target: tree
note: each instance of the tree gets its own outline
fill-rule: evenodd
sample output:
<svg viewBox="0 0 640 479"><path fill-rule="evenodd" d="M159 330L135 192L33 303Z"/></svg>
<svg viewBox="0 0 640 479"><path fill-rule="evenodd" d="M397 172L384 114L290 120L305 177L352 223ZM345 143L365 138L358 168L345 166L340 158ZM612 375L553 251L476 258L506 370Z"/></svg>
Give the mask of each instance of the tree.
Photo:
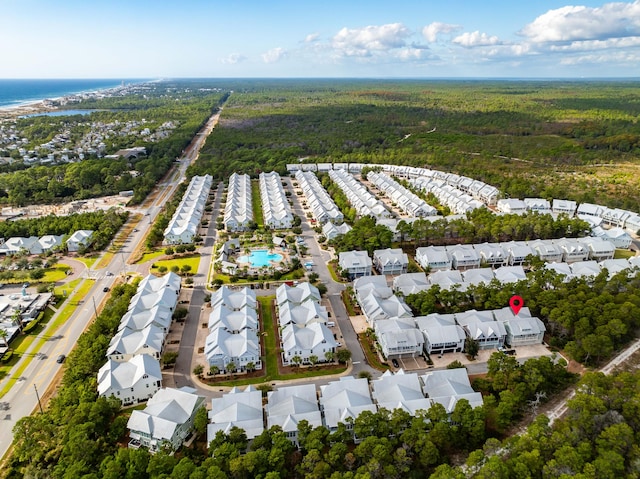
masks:
<svg viewBox="0 0 640 479"><path fill-rule="evenodd" d="M195 375L200 377L203 373L204 372L204 368L201 364L198 364L193 368L193 372Z"/></svg>
<svg viewBox="0 0 640 479"><path fill-rule="evenodd" d="M338 361L343 364L348 362L351 358L351 351L347 349L339 349L336 354L337 356Z"/></svg>
<svg viewBox="0 0 640 479"><path fill-rule="evenodd" d="M473 339L474 338L467 337L465 340L465 345L464 347L465 351L470 358L475 359L477 356L479 352L479 345L478 341Z"/></svg>
<svg viewBox="0 0 640 479"><path fill-rule="evenodd" d="M291 359L291 364L292 362L295 367L299 367L302 362L302 358L298 355L294 355Z"/></svg>
<svg viewBox="0 0 640 479"><path fill-rule="evenodd" d="M41 279L45 277L45 273L44 269L40 268L32 270L29 274L29 275L32 280L36 280L36 281Z"/></svg>
<svg viewBox="0 0 640 479"><path fill-rule="evenodd" d="M334 360L335 354L333 351L328 351L324 354L326 362L331 362Z"/></svg>
<svg viewBox="0 0 640 479"><path fill-rule="evenodd" d="M465 367L459 360L455 360L453 361L447 365L446 369L452 369L465 368Z"/></svg>
<svg viewBox="0 0 640 479"><path fill-rule="evenodd" d="M218 374L220 370L218 366L216 365L211 365L209 369L209 374L214 376Z"/></svg>
<svg viewBox="0 0 640 479"><path fill-rule="evenodd" d="M314 366L318 363L318 361L319 359L317 355L310 355L309 357L309 361L313 367Z"/></svg>
<svg viewBox="0 0 640 479"><path fill-rule="evenodd" d="M183 264L185 265L182 265L181 269L180 269L183 274L188 274L192 269L191 265L187 264Z"/></svg>
<svg viewBox="0 0 640 479"><path fill-rule="evenodd" d="M236 365L234 362L230 362L226 365L225 369L226 367L227 372L232 373L234 373L236 370Z"/></svg>
<svg viewBox="0 0 640 479"><path fill-rule="evenodd" d="M4 346L8 346L7 337L8 339L8 332L4 329L0 329L0 344L3 344Z"/></svg>
<svg viewBox="0 0 640 479"><path fill-rule="evenodd" d="M196 412L194 419L194 428L197 434L201 435L206 434L207 426L209 422L207 409L204 407L200 407Z"/></svg>
<svg viewBox="0 0 640 479"><path fill-rule="evenodd" d="M250 372L254 371L256 366L254 362L248 362L246 365L246 370Z"/></svg>
<svg viewBox="0 0 640 479"><path fill-rule="evenodd" d="M173 248L171 247L167 247L164 251L165 255L170 256L174 254L175 252Z"/></svg>

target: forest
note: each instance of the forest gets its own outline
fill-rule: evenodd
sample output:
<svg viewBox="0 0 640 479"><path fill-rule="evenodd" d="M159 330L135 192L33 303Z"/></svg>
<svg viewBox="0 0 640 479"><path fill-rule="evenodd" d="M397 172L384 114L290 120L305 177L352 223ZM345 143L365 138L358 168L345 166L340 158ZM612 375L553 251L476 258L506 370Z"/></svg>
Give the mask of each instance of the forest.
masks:
<svg viewBox="0 0 640 479"><path fill-rule="evenodd" d="M209 137L199 162L192 168L192 174L212 173L217 179L225 179L234 171L256 175L260 172L274 170L284 173L286 164L300 161L319 162L346 162L404 164L455 172L495 185L508 197L536 197L569 199L640 211L640 177L636 173L640 128L636 120L640 110L640 86L633 82L438 81L324 80L257 80L233 91L215 133Z"/></svg>

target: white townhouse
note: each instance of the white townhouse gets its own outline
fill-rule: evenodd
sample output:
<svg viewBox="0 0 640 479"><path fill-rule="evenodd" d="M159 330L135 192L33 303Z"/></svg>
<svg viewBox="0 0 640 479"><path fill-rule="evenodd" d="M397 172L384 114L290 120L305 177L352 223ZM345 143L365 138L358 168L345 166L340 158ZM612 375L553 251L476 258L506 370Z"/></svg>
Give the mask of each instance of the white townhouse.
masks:
<svg viewBox="0 0 640 479"><path fill-rule="evenodd" d="M230 309L222 303L211 310L208 321L208 327L210 331L220 328L224 329L233 334L239 333L242 329L250 329L256 331L259 329L257 309L250 308L247 304L240 309L236 310Z"/></svg>
<svg viewBox="0 0 640 479"><path fill-rule="evenodd" d="M571 270L573 276L588 279L593 279L600 274L601 270L600 264L596 261L592 260L582 261L575 262L570 264Z"/></svg>
<svg viewBox="0 0 640 479"><path fill-rule="evenodd" d="M323 424L331 433L337 430L339 423L345 424L348 428L352 427L352 422L346 420L350 418L354 420L364 411L375 413L377 409L371 397L369 386L368 382L366 378L355 378L352 376L341 377L336 381L330 381L328 384L320 386L320 394L319 403L323 418Z"/></svg>
<svg viewBox="0 0 640 479"><path fill-rule="evenodd" d="M501 248L506 252L507 256L506 264L511 266L524 264L529 256L538 256L538 253L534 249L534 248L524 241L512 241L510 242L506 242L500 243Z"/></svg>
<svg viewBox="0 0 640 479"><path fill-rule="evenodd" d="M212 180L212 175L207 175L203 176L193 176L178 206L164 232L164 244L186 244L193 243L198 231L208 196L211 188Z"/></svg>
<svg viewBox="0 0 640 479"><path fill-rule="evenodd" d="M480 257L472 245L458 244L447 248L447 252L452 258L452 266L454 269L463 270L480 267Z"/></svg>
<svg viewBox="0 0 640 479"><path fill-rule="evenodd" d="M220 305L225 305L228 309L237 311L247 307L254 309L257 309L257 302L255 292L251 289L246 287L240 288L232 288L226 285L223 285L211 295L211 307L215 308Z"/></svg>
<svg viewBox="0 0 640 479"><path fill-rule="evenodd" d="M532 317L528 307L522 307L516 316L510 307L506 307L501 309L493 310L493 313L496 320L504 324L507 335L506 336L505 343L511 347L515 347L529 345L542 344L544 335L546 328L543 322L538 317Z"/></svg>
<svg viewBox="0 0 640 479"><path fill-rule="evenodd" d="M30 237L13 237L9 238L0 245L0 254L9 255L26 253L27 254L39 254L42 252L38 236L32 236Z"/></svg>
<svg viewBox="0 0 640 479"><path fill-rule="evenodd" d="M283 328L289 324L293 324L299 327L305 327L315 322L322 323L326 325L328 321L328 313L325 307L320 305L317 301L312 300L308 300L299 305L291 303L285 303L279 308L278 315L279 326Z"/></svg>
<svg viewBox="0 0 640 479"><path fill-rule="evenodd" d="M448 270L452 268L452 258L445 247L441 246L430 246L426 247L420 247L416 249L416 260L420 265L423 268L428 271Z"/></svg>
<svg viewBox="0 0 640 479"><path fill-rule="evenodd" d="M432 404L430 400L425 397L418 375L414 373L407 374L402 370L397 371L395 374L388 370L382 376L371 383L372 387L372 397L379 408L384 408L390 411L397 409L401 409L414 416L418 410L428 411Z"/></svg>
<svg viewBox="0 0 640 479"><path fill-rule="evenodd" d="M556 244L551 240L538 240L528 243L534 250L539 258L547 263L558 262L558 263L563 261L564 252L560 245Z"/></svg>
<svg viewBox="0 0 640 479"><path fill-rule="evenodd" d="M348 251L339 253L338 265L341 271L342 271L351 279L357 278L363 276L370 276L372 273L372 268L373 262L366 251Z"/></svg>
<svg viewBox="0 0 640 479"><path fill-rule="evenodd" d="M249 384L244 390L234 386L229 392L224 394L219 398L212 398L212 406L208 414L210 422L207 427L207 443L210 444L215 438L218 431L228 434L234 426L244 430L248 440L252 440L264 431L264 415L262 403L262 392Z"/></svg>
<svg viewBox="0 0 640 479"><path fill-rule="evenodd" d="M70 252L77 252L82 248L86 248L91 244L93 237L93 230L78 230L69 237L66 242L67 250Z"/></svg>
<svg viewBox="0 0 640 479"><path fill-rule="evenodd" d="M433 313L426 316L415 317L417 327L423 335L424 339L424 350L426 354L441 354L453 352L463 352L466 336L462 327L455 322L455 318L453 314L445 314Z"/></svg>
<svg viewBox="0 0 640 479"><path fill-rule="evenodd" d="M290 206L283 187L280 175L277 172L273 171L269 173L262 172L259 177L260 194L262 206L264 225L272 229L287 229L292 227L293 217Z"/></svg>
<svg viewBox="0 0 640 479"><path fill-rule="evenodd" d="M267 418L267 428L269 429L274 426L279 426L289 440L297 446L299 446L298 439L298 423L305 419L312 428L323 426L322 418L317 398L316 388L314 384L295 385L294 386L282 387L274 391L269 391L267 394L266 414Z"/></svg>
<svg viewBox="0 0 640 479"><path fill-rule="evenodd" d="M226 203L224 213L223 222L227 231L245 231L253 220L252 197L251 178L246 174L241 174L233 173L230 177L228 186Z"/></svg>
<svg viewBox="0 0 640 479"><path fill-rule="evenodd" d="M483 243L474 245L474 248L479 255L481 264L483 264L489 267L498 268L507 264L508 260L508 254L498 243Z"/></svg>
<svg viewBox="0 0 640 479"><path fill-rule="evenodd" d="M613 258L615 254L615 247L613 243L601 237L586 237L584 238L579 238L578 241L584 244L588 247L588 258L597 261L602 261Z"/></svg>
<svg viewBox="0 0 640 479"><path fill-rule="evenodd" d="M209 367L216 366L220 372L234 372L227 369L230 364L234 365L236 371L244 371L248 369L248 365L253 365L253 369L262 369L260 341L256 331L251 329L243 329L238 332L231 332L221 327L217 327L209 334L206 339L204 351Z"/></svg>
<svg viewBox="0 0 640 479"><path fill-rule="evenodd" d="M396 276L393 280L393 284L392 288L394 292L405 296L429 289L431 286L424 272L419 272L417 273L407 273Z"/></svg>
<svg viewBox="0 0 640 479"><path fill-rule="evenodd" d="M506 337L506 330L503 324L495 320L494 316L492 311L483 311L469 310L455 315L456 321L464 330L467 336L478 342L480 349L486 349L497 348L504 345Z"/></svg>
<svg viewBox="0 0 640 479"><path fill-rule="evenodd" d="M464 291L466 288L461 272L457 270L447 270L445 271L439 271L429 274L428 278L429 282L432 286L438 285L442 289L450 289L457 287L459 291Z"/></svg>
<svg viewBox="0 0 640 479"><path fill-rule="evenodd" d="M541 198L524 198L523 202L525 204L527 211L534 212L541 214L551 214L552 211L550 202L548 200Z"/></svg>
<svg viewBox="0 0 640 479"><path fill-rule="evenodd" d="M581 216L594 217L602 219L602 215L604 211L604 207L595 204L587 203L582 203L577 206L576 215L580 217Z"/></svg>
<svg viewBox="0 0 640 479"><path fill-rule="evenodd" d="M523 214L527 212L527 205L523 200L512 198L509 199L501 199L497 201L497 211L507 214Z"/></svg>
<svg viewBox="0 0 640 479"><path fill-rule="evenodd" d="M474 391L470 384L469 377L466 368L450 369L426 372L421 378L423 385L423 391L426 397L433 403L437 403L442 405L449 415L454 411L457 404L461 399L467 400L472 409L483 405L483 401L482 394Z"/></svg>
<svg viewBox="0 0 640 479"><path fill-rule="evenodd" d="M407 272L409 262L407 254L403 252L401 248L386 248L388 249L375 250L373 254L373 265L380 274L385 275L399 275Z"/></svg>
<svg viewBox="0 0 640 479"><path fill-rule="evenodd" d="M149 355L141 354L133 357L127 361L121 362L110 359L100 368L97 379L99 396L106 397L113 396L121 401L123 405L137 404L148 399L162 387L162 375L159 361Z"/></svg>
<svg viewBox="0 0 640 479"><path fill-rule="evenodd" d="M570 281L574 276L571 270L571 266L567 263L559 262L554 262L550 263L546 263L544 266L545 269L552 271L558 275L564 276L564 282Z"/></svg>
<svg viewBox="0 0 640 479"><path fill-rule="evenodd" d="M575 215L577 207L577 203L574 201L558 199L553 199L552 204L552 212L555 214L565 214L572 218Z"/></svg>
<svg viewBox="0 0 640 479"><path fill-rule="evenodd" d="M290 286L285 283L278 287L276 291L276 303L279 308L283 306L285 303L289 303L293 306L299 306L308 301L312 301L319 302L321 298L319 291L314 285L308 282L301 282L294 286Z"/></svg>
<svg viewBox="0 0 640 479"><path fill-rule="evenodd" d="M152 325L161 330L166 336L171 326L173 311L165 306L157 305L149 309L137 310L128 310L122 318L117 330L127 329L135 331L141 331Z"/></svg>
<svg viewBox="0 0 640 479"><path fill-rule="evenodd" d="M141 330L137 331L126 328L119 330L111 339L106 355L110 359L120 362L125 362L137 355L144 354L159 360L163 349L165 336L164 332L159 328L152 324Z"/></svg>
<svg viewBox="0 0 640 479"><path fill-rule="evenodd" d="M526 274L522 266L504 266L494 270L495 279L504 284L511 283L515 283L526 279Z"/></svg>
<svg viewBox="0 0 640 479"><path fill-rule="evenodd" d="M180 389L164 388L156 392L148 402L145 410L133 410L127 424L130 439L129 448L146 447L150 453L155 453L163 449L175 451L190 437L193 431L194 419L198 410L204 407L205 398L197 395L195 389L185 387Z"/></svg>
<svg viewBox="0 0 640 479"><path fill-rule="evenodd" d="M626 223L633 213L629 211L616 208L610 208L604 207L602 212L601 217L604 223L611 226L618 227L624 227Z"/></svg>
<svg viewBox="0 0 640 479"><path fill-rule="evenodd" d="M46 235L41 237L38 241L38 245L39 253L46 253L57 249L62 246L63 235Z"/></svg>
<svg viewBox="0 0 640 479"><path fill-rule="evenodd" d="M335 238L340 235L348 233L352 228L346 223L344 223L337 225L329 221L324 224L322 228L322 232L325 237L329 241Z"/></svg>
<svg viewBox="0 0 640 479"><path fill-rule="evenodd" d="M480 284L489 284L495 277L495 271L491 268L480 268L476 269L472 269L462 272L463 285L468 287L472 285L476 286Z"/></svg>
<svg viewBox="0 0 640 479"><path fill-rule="evenodd" d="M379 173L372 171L367 174L367 179L379 189L385 193L404 213L410 216L415 217L433 216L437 215L437 210L412 192L384 173Z"/></svg>
<svg viewBox="0 0 640 479"><path fill-rule="evenodd" d="M593 235L601 238L612 243L616 249L629 249L632 243L632 239L630 235L623 229L619 227L615 227L610 229L605 229L598 227L593 230Z"/></svg>
<svg viewBox="0 0 640 479"><path fill-rule="evenodd" d="M629 260L622 258L618 259L610 259L600 262L600 266L602 270L607 269L609 275L609 279L618 273L624 271L628 271L631 267Z"/></svg>
<svg viewBox="0 0 640 479"><path fill-rule="evenodd" d="M392 215L382 202L367 190L365 186L354 178L351 174L343 170L332 169L328 171L331 179L344 193L350 203L356 210L360 217L367 216L372 216L377 220L383 218L390 218Z"/></svg>
<svg viewBox="0 0 640 479"><path fill-rule="evenodd" d="M368 323L372 325L379 320L394 318L409 318L413 316L409 307L400 298L393 294L391 288L386 287L382 288L376 288L372 289L366 293L356 292L356 294L359 299L359 303Z"/></svg>
<svg viewBox="0 0 640 479"><path fill-rule="evenodd" d="M375 321L374 326L374 332L383 354L388 359L420 356L423 351L424 345L424 337L417 327L413 318L392 318L388 319Z"/></svg>
<svg viewBox="0 0 640 479"><path fill-rule="evenodd" d="M338 345L331 330L324 324L319 322L315 322L302 327L290 323L282 329L281 336L282 358L283 364L288 365L294 364L293 360L294 356L300 358L302 364L311 364L310 356L315 356L318 362L327 362L326 352L335 353Z"/></svg>
<svg viewBox="0 0 640 479"><path fill-rule="evenodd" d="M569 263L588 260L587 259L589 255L589 250L588 246L580 242L576 239L572 239L562 238L564 239L554 240L554 243L560 247L563 253L562 261Z"/></svg>

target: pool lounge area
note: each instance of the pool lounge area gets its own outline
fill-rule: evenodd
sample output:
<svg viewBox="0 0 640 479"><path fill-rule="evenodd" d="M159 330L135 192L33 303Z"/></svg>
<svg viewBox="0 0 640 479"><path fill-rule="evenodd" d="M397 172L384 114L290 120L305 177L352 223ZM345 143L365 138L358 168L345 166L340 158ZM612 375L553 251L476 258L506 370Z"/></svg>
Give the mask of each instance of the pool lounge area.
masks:
<svg viewBox="0 0 640 479"><path fill-rule="evenodd" d="M271 253L266 249L262 249L258 250L254 250L248 255L243 255L238 257L237 260L238 263L249 263L252 268L268 267L280 262L283 260L283 255L278 253Z"/></svg>

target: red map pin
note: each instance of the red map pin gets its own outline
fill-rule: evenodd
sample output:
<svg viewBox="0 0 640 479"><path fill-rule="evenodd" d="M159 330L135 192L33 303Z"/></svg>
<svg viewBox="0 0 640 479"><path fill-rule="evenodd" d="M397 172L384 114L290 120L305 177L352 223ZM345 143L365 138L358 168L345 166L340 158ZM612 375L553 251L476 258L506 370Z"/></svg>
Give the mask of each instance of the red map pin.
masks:
<svg viewBox="0 0 640 479"><path fill-rule="evenodd" d="M524 304L524 301L522 297L518 295L515 295L510 298L509 304L514 314L514 315L518 315L519 311L520 311Z"/></svg>

